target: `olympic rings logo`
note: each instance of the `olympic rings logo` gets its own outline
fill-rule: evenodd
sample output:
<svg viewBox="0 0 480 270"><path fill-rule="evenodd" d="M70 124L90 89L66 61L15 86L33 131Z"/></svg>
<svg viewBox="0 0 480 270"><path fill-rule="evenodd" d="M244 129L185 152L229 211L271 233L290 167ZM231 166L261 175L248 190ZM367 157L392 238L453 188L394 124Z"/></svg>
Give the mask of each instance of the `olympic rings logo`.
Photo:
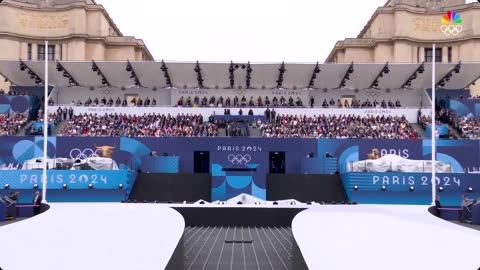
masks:
<svg viewBox="0 0 480 270"><path fill-rule="evenodd" d="M242 164L246 165L251 161L252 157L249 155L248 154L244 155L239 154L235 155L234 154L230 154L228 157L228 161L229 161L233 164Z"/></svg>
<svg viewBox="0 0 480 270"><path fill-rule="evenodd" d="M243 96L246 95L247 91L246 93L246 90L240 89L239 90L235 90L233 91L235 95L239 96Z"/></svg>
<svg viewBox="0 0 480 270"><path fill-rule="evenodd" d="M381 93L380 95L380 92L370 91L372 92L368 92L367 91L366 96L374 98L376 98L380 97Z"/></svg>
<svg viewBox="0 0 480 270"><path fill-rule="evenodd" d="M98 150L99 149L95 150L95 151L89 148L83 150L83 151L77 148L75 148L70 151L70 158L75 160L79 159L81 160L94 157L98 157L99 155L97 154Z"/></svg>
<svg viewBox="0 0 480 270"><path fill-rule="evenodd" d="M449 36L453 35L454 36L460 34L463 30L463 29L462 25L441 25L440 31L441 30L445 35Z"/></svg>

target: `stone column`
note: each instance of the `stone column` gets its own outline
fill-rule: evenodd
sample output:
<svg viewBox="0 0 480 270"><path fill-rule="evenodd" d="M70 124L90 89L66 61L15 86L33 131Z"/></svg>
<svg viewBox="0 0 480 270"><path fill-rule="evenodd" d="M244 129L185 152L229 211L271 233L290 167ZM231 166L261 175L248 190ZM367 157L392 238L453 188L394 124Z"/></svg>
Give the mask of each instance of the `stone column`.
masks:
<svg viewBox="0 0 480 270"><path fill-rule="evenodd" d="M448 63L448 48L449 47L445 46L441 48L442 50L442 63Z"/></svg>
<svg viewBox="0 0 480 270"><path fill-rule="evenodd" d="M32 60L38 60L38 44L34 43L32 43Z"/></svg>
<svg viewBox="0 0 480 270"><path fill-rule="evenodd" d="M60 60L64 59L62 57L62 45L60 44L55 44L55 59L53 60Z"/></svg>
<svg viewBox="0 0 480 270"><path fill-rule="evenodd" d="M418 62L424 62L425 60L425 48L423 47L419 47L419 59L420 61Z"/></svg>
<svg viewBox="0 0 480 270"><path fill-rule="evenodd" d="M460 58L459 55L459 46L457 45L453 46L452 47L452 61L454 62L458 62Z"/></svg>
<svg viewBox="0 0 480 270"><path fill-rule="evenodd" d="M412 49L412 63L416 63L420 61L417 60L419 60L418 55L418 46L413 46Z"/></svg>

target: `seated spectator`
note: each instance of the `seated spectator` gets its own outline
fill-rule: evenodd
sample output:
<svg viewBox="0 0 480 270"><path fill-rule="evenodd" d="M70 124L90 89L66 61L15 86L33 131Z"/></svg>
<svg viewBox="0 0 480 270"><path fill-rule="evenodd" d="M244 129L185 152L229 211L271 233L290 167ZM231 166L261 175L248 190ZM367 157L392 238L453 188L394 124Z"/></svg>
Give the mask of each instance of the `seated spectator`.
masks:
<svg viewBox="0 0 480 270"><path fill-rule="evenodd" d="M116 107L117 105L117 107L121 105L122 102L119 96L116 100L115 105Z"/></svg>
<svg viewBox="0 0 480 270"><path fill-rule="evenodd" d="M202 107L206 107L207 105L207 98L205 95L202 100L201 105Z"/></svg>
<svg viewBox="0 0 480 270"><path fill-rule="evenodd" d="M248 106L253 107L255 106L253 97L252 95L249 101Z"/></svg>
<svg viewBox="0 0 480 270"><path fill-rule="evenodd" d="M301 97L297 97L297 99L295 103L297 107L303 107L303 103L301 99L299 98Z"/></svg>
<svg viewBox="0 0 480 270"><path fill-rule="evenodd" d="M329 106L329 104L328 104L326 99L324 99L322 103L322 108L328 108Z"/></svg>
<svg viewBox="0 0 480 270"><path fill-rule="evenodd" d="M272 100L274 108L275 107L279 106L278 100L276 96L274 96L273 100Z"/></svg>

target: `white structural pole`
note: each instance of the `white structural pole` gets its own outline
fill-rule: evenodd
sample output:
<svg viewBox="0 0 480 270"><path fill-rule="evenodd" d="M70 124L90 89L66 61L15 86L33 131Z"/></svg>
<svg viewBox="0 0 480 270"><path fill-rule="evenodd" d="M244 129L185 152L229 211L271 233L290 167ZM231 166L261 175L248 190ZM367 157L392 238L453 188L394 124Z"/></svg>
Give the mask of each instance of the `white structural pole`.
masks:
<svg viewBox="0 0 480 270"><path fill-rule="evenodd" d="M431 136L432 170L431 176L432 180L432 205L435 205L436 195L436 132L436 123L435 119L436 111L436 95L435 91L436 83L435 76L436 70L435 72L436 58L436 44L433 44L432 63L432 96L431 129Z"/></svg>
<svg viewBox="0 0 480 270"><path fill-rule="evenodd" d="M43 111L44 115L43 136L44 141L43 146L43 164L42 185L42 202L45 203L47 202L47 179L47 162L48 155L47 157L48 143L48 59L48 41L45 41L45 67L44 90L44 96Z"/></svg>

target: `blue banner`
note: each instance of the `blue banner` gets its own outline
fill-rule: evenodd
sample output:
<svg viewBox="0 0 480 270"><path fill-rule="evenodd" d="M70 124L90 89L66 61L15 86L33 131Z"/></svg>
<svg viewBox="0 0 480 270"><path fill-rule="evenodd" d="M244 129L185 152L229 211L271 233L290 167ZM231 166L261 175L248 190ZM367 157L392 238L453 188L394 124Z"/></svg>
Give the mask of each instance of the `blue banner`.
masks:
<svg viewBox="0 0 480 270"><path fill-rule="evenodd" d="M69 189L87 189L90 183L92 184L94 189L118 189L121 183L126 189L128 184L133 183L135 177L135 173L129 171L97 170L49 170L47 173L47 189L62 189L65 183ZM0 170L0 186L3 188L7 183L11 189L32 189L36 183L41 189L42 185L42 170Z"/></svg>
<svg viewBox="0 0 480 270"><path fill-rule="evenodd" d="M432 187L431 174L427 173L349 173L341 175L348 197L352 200L362 203L384 204L388 203L403 204L428 204L432 202ZM456 174L436 174L437 193L447 205L459 205L461 200L461 195L466 194L471 198L477 199L480 195L480 182L477 174ZM381 189L385 186L385 190Z"/></svg>

